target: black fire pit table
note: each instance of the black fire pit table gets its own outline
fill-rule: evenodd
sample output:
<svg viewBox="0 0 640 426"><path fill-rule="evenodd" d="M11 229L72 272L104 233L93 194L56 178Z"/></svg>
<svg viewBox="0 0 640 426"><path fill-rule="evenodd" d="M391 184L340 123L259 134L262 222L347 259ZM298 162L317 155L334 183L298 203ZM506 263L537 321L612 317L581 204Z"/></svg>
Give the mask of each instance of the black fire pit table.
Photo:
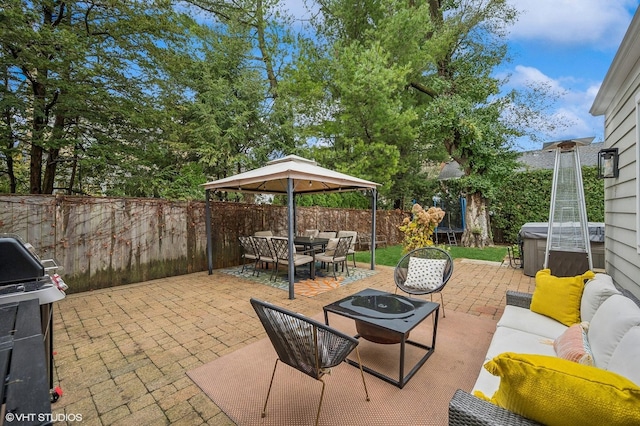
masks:
<svg viewBox="0 0 640 426"><path fill-rule="evenodd" d="M355 320L357 333L355 337L364 339L379 344L400 344L399 374L397 380L363 365L363 370L377 377L402 388L434 352L439 313L439 304L419 299L406 297L372 289L367 289L323 307L325 322L329 326L328 312ZM434 313L432 342L430 346L410 340L409 335L412 330ZM404 373L405 365L405 351L406 343L427 351L406 375ZM346 361L355 366L360 366L356 361L350 359Z"/></svg>

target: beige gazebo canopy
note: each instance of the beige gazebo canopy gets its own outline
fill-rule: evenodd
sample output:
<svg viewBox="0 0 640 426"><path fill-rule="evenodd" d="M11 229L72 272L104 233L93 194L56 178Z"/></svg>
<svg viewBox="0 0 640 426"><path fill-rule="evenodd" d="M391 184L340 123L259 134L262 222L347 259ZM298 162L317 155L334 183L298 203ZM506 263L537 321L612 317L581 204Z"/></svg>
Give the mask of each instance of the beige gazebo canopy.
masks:
<svg viewBox="0 0 640 426"><path fill-rule="evenodd" d="M293 259L293 247L295 215L295 208L294 195L299 194L309 194L327 192L366 190L370 190L372 198L372 220L371 269L374 269L375 259L375 218L378 183L365 180L318 166L315 161L292 155L271 161L263 167L218 180L202 184L206 191L206 221L208 242L212 239L210 195L211 191L244 192L274 194L286 194L288 201L288 216L289 258ZM294 265L290 261L289 268L289 298L294 299ZM208 254L209 274L213 269L213 261L212 244L208 244Z"/></svg>
<svg viewBox="0 0 640 426"><path fill-rule="evenodd" d="M287 183L289 179L293 179L293 193L315 193L331 191L350 191L364 189L376 189L379 184L354 177L318 166L315 161L292 155L271 161L263 167L242 173L226 178L206 183L203 185L206 190L212 190L279 194L287 194Z"/></svg>

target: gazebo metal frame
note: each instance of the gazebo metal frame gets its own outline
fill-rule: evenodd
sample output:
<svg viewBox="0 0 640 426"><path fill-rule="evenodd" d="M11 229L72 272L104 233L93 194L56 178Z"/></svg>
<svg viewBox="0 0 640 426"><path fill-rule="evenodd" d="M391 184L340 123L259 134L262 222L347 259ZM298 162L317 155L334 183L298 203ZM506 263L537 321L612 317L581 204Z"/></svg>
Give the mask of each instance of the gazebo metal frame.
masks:
<svg viewBox="0 0 640 426"><path fill-rule="evenodd" d="M213 262L211 210L210 200L212 192L219 191L286 195L288 204L288 223L289 259L293 259L294 250L295 218L295 194L307 194L364 190L368 191L371 197L372 217L371 239L373 243L371 247L371 270L375 269L375 244L376 226L377 188L380 184L351 176L318 166L315 161L292 155L269 162L263 167L225 178L203 184L206 192L206 228L208 244L207 251L209 274L213 274ZM294 264L290 261L288 266L289 274L289 298L294 300Z"/></svg>

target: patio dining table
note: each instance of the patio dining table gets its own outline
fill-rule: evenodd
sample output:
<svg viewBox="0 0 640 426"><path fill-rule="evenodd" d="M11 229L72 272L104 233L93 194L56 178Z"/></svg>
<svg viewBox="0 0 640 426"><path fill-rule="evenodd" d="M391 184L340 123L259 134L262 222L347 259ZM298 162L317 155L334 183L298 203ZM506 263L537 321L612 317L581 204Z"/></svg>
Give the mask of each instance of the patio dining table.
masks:
<svg viewBox="0 0 640 426"><path fill-rule="evenodd" d="M315 279L315 255L318 247L323 248L329 243L329 239L325 238L321 238L302 236L298 236L294 238L294 244L297 245L303 246L305 252L310 253L313 258L310 269L310 275L311 279Z"/></svg>

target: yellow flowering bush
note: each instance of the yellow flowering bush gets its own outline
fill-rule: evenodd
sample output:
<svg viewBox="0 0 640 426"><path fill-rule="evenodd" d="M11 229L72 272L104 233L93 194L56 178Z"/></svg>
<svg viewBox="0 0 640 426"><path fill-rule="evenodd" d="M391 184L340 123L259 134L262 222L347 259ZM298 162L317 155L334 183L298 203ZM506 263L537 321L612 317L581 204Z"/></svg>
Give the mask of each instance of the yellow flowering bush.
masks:
<svg viewBox="0 0 640 426"><path fill-rule="evenodd" d="M412 218L406 217L398 228L404 234L403 245L403 249L405 253L418 248L433 245L432 237L435 229L445 216L445 212L440 207L431 207L425 211L420 204L415 203L411 209Z"/></svg>

